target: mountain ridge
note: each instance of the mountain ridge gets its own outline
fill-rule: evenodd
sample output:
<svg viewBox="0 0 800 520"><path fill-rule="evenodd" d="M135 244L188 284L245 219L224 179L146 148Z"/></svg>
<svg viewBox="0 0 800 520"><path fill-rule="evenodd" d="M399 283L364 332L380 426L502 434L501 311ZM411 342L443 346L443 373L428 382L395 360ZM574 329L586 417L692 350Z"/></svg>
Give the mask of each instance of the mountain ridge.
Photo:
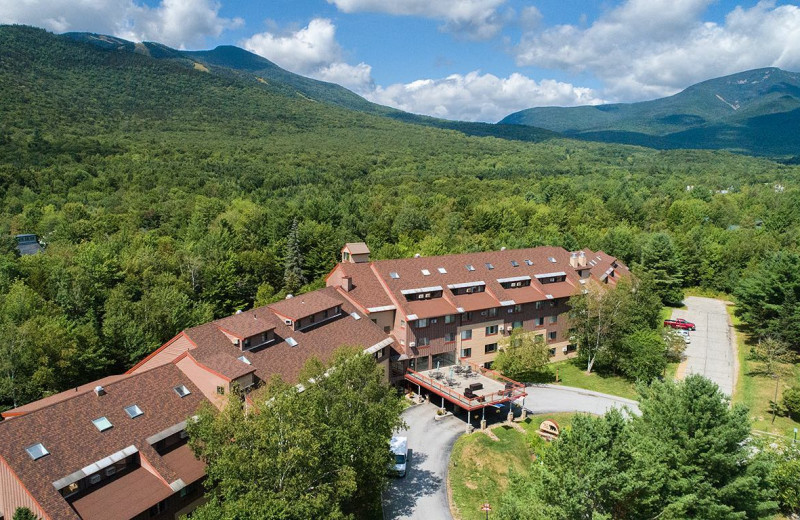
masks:
<svg viewBox="0 0 800 520"><path fill-rule="evenodd" d="M232 45L221 45L209 50L189 51L179 51L155 42L134 43L120 38L94 33L71 32L59 36L92 44L111 51L120 51L144 54L157 59L167 59L191 66L198 64L219 75L257 82L263 87L285 95L300 95L306 98L348 109L389 118L412 124L456 131L473 136L537 142L558 136L553 132L539 128L514 125L468 122L447 120L406 112L371 102L340 85L310 78L288 71L262 56Z"/></svg>
<svg viewBox="0 0 800 520"><path fill-rule="evenodd" d="M572 107L546 107L526 109L506 116L500 123L530 125L556 131L572 138L639 145L656 148L700 148L723 149L760 155L796 155L800 141L795 132L766 132L772 124L797 128L800 123L800 74L772 67L746 71L697 83L672 96L641 102Z"/></svg>

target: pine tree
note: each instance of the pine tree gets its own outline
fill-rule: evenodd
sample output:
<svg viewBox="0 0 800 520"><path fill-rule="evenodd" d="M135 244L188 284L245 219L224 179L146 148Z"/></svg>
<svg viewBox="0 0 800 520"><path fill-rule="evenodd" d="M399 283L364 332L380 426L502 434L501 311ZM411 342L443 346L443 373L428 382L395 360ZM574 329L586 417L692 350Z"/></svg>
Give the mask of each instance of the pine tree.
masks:
<svg viewBox="0 0 800 520"><path fill-rule="evenodd" d="M683 280L680 263L672 239L665 233L656 233L646 242L642 249L641 260L641 265L644 271L652 275L654 288L665 305L679 305L683 299L682 284Z"/></svg>
<svg viewBox="0 0 800 520"><path fill-rule="evenodd" d="M294 219L291 226L287 239L285 260L284 283L284 288L287 292L291 293L295 292L307 283L302 271L303 259L300 249L298 233L298 224L297 219Z"/></svg>

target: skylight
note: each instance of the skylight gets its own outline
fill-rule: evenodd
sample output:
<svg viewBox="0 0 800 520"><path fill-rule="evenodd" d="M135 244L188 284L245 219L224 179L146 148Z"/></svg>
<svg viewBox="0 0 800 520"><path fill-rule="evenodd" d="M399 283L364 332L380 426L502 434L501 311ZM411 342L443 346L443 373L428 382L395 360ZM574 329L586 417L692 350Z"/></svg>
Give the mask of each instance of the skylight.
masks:
<svg viewBox="0 0 800 520"><path fill-rule="evenodd" d="M135 418L142 415L144 413L143 412L138 405L134 404L124 408L125 411L131 419Z"/></svg>
<svg viewBox="0 0 800 520"><path fill-rule="evenodd" d="M427 269L422 269L421 271L424 276L429 276L431 274L429 270Z"/></svg>
<svg viewBox="0 0 800 520"><path fill-rule="evenodd" d="M447 274L447 270L443 267L439 267L438 270L439 273L442 274Z"/></svg>
<svg viewBox="0 0 800 520"><path fill-rule="evenodd" d="M355 311L351 313L351 316L356 320L360 320L361 318L361 316Z"/></svg>
<svg viewBox="0 0 800 520"><path fill-rule="evenodd" d="M174 387L175 392L182 398L188 395L191 393L188 388L184 385L181 385Z"/></svg>
<svg viewBox="0 0 800 520"><path fill-rule="evenodd" d="M469 264L470 265L466 265L466 269L469 271L475 271L475 267L473 265Z"/></svg>
<svg viewBox="0 0 800 520"><path fill-rule="evenodd" d="M532 266L533 264L533 262L531 260L527 259L526 258L525 262L528 266Z"/></svg>
<svg viewBox="0 0 800 520"><path fill-rule="evenodd" d="M552 263L556 263L556 259L553 257L548 257L548 260Z"/></svg>
<svg viewBox="0 0 800 520"><path fill-rule="evenodd" d="M390 277L393 279L399 279L400 277L400 275L396 272L390 272Z"/></svg>
<svg viewBox="0 0 800 520"><path fill-rule="evenodd" d="M487 269L491 270L495 268L494 267L493 264L489 263L484 264L486 265Z"/></svg>
<svg viewBox="0 0 800 520"><path fill-rule="evenodd" d="M105 417L101 417L92 421L95 426L96 426L98 430L102 432L112 428L112 423Z"/></svg>
<svg viewBox="0 0 800 520"><path fill-rule="evenodd" d="M511 262L512 267L518 267L519 265L519 263L517 261L513 260Z"/></svg>
<svg viewBox="0 0 800 520"><path fill-rule="evenodd" d="M49 454L49 451L40 443L36 444L28 447L27 446L26 451L33 460L37 460Z"/></svg>
<svg viewBox="0 0 800 520"><path fill-rule="evenodd" d="M285 340L288 345L292 347L298 346L297 345L298 343L294 338L290 337Z"/></svg>
<svg viewBox="0 0 800 520"><path fill-rule="evenodd" d="M250 361L246 356L243 355L237 358L240 361L249 365L253 365L252 364Z"/></svg>

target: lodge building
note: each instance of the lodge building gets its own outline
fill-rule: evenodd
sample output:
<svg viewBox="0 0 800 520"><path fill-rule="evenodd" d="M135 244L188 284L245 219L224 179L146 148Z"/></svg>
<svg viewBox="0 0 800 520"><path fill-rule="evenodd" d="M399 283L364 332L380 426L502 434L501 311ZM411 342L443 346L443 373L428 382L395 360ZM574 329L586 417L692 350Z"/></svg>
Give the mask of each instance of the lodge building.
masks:
<svg viewBox="0 0 800 520"><path fill-rule="evenodd" d="M10 520L18 507L26 507L41 519L173 519L198 507L203 502L202 487L206 467L189 450L185 428L203 402L222 408L229 392L238 391L248 400L250 391L277 375L289 383L297 383L302 366L312 357L326 362L340 345L357 346L384 368L387 379L399 384L407 374L462 362L489 367L505 337L518 327L543 336L556 360L572 355L566 302L591 278L612 285L629 270L606 253L547 247L396 260L371 261L369 248L363 243L349 243L341 251L341 261L326 278L327 287L181 331L177 335L127 371L4 412L0 428L0 520ZM519 395L502 391L496 394L507 400Z"/></svg>
<svg viewBox="0 0 800 520"><path fill-rule="evenodd" d="M364 243L345 244L340 262L327 277L327 283L395 339L390 375L393 381L402 380L408 368L420 371L450 365L461 359L490 368L504 337L517 327L541 336L549 345L552 360L560 360L573 355L577 347L569 340L568 299L581 291L588 278L611 285L628 273L627 267L610 255L589 250L570 252L558 247L548 247L392 260L370 261L368 248Z"/></svg>

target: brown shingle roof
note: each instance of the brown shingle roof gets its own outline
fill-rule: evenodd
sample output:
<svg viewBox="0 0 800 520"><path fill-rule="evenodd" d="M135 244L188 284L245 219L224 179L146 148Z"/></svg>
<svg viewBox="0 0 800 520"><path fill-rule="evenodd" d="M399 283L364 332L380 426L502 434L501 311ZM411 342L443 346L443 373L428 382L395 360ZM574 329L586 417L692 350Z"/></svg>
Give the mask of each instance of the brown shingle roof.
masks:
<svg viewBox="0 0 800 520"><path fill-rule="evenodd" d="M387 335L369 319L359 313L360 319L356 320L349 314L358 311L340 295L334 287L329 287L258 309L268 311L276 305L288 303L294 304L293 300L306 301L312 307L321 302L325 303L317 307L322 310L340 305L343 311L337 316L297 331L281 322L275 330L275 340L249 350L242 351L217 329L214 321L185 331L198 346L189 352L198 362L213 364L215 368L208 366L229 379L236 379L248 365L236 359L243 355L251 362L250 369L255 369L255 375L262 380L268 380L275 375L280 375L286 382L296 382L302 368L309 359L314 358L327 361L338 347L346 345L367 348L387 339ZM291 347L285 340L290 337L298 343Z"/></svg>
<svg viewBox="0 0 800 520"><path fill-rule="evenodd" d="M346 294L351 298L367 310L371 308L379 308L394 305L391 299L386 292L371 267L371 264L367 263L352 264L350 263L341 263L337 267L342 270L344 276L350 276L353 281L353 289Z"/></svg>
<svg viewBox="0 0 800 520"><path fill-rule="evenodd" d="M355 243L346 243L343 249L347 249L350 253L355 255L364 254L369 254L370 251L367 245L363 242L357 242Z"/></svg>
<svg viewBox="0 0 800 520"><path fill-rule="evenodd" d="M334 307L341 304L342 300L338 296L334 296L327 292L323 291L313 291L308 293L303 294L274 303L268 306L270 310L281 316L294 320L298 320Z"/></svg>
<svg viewBox="0 0 800 520"><path fill-rule="evenodd" d="M73 506L83 520L103 520L131 518L145 511L162 500L171 496L174 492L157 477L144 468L141 467L101 487L95 491L75 501Z"/></svg>
<svg viewBox="0 0 800 520"><path fill-rule="evenodd" d="M55 394L33 402L7 411L2 413L4 418L9 418L22 415L65 400L94 390L95 386L104 386L128 377L128 373L110 376L79 386L74 389Z"/></svg>
<svg viewBox="0 0 800 520"><path fill-rule="evenodd" d="M0 423L0 453L21 481L51 518L64 519L77 518L76 514L53 486L53 482L123 449L133 445L157 468L166 466L144 439L191 417L205 397L175 365L167 364L105 385L106 394L101 396L88 392L50 405L13 419ZM41 442L50 454L33 461L24 448ZM91 420L104 416L113 424L112 428L100 433ZM123 408L136 403L144 413L135 419L129 417ZM180 384L185 385L192 393L181 399L172 388ZM174 477L174 472L166 468L164 478L168 480Z"/></svg>
<svg viewBox="0 0 800 520"><path fill-rule="evenodd" d="M478 305L488 308L504 303L524 303L546 300L548 294L555 298L568 297L576 292L579 285L579 277L575 269L570 264L571 253L560 247L544 246L533 248L473 253L376 261L366 264L341 264L336 267L351 276L356 287L361 285L370 287L369 292L352 291L348 294L361 305L372 305L373 301L385 302L384 295L376 296L378 289L383 289L383 293L399 306L399 312L405 315L417 314L418 301L408 302L401 291L436 286L443 286L445 299L451 300L457 308L477 310ZM626 274L629 270L614 258L602 252L595 253L586 249L587 261L595 261L595 266L588 265L593 278L600 279L613 262L617 261L619 274ZM486 292L470 296L455 296L446 286L479 281L485 282ZM535 276L555 272L565 273L567 281L553 285L539 283ZM497 279L531 277L531 286L505 289ZM475 305L465 302L483 300ZM375 281L371 280L370 274L377 277ZM370 271L365 270L366 265L370 266ZM447 311L442 304L442 312ZM497 302L491 300L492 295Z"/></svg>
<svg viewBox="0 0 800 520"><path fill-rule="evenodd" d="M248 338L276 328L281 322L267 309L263 307L261 308L253 309L220 319L215 322L219 327L236 336L242 339Z"/></svg>

